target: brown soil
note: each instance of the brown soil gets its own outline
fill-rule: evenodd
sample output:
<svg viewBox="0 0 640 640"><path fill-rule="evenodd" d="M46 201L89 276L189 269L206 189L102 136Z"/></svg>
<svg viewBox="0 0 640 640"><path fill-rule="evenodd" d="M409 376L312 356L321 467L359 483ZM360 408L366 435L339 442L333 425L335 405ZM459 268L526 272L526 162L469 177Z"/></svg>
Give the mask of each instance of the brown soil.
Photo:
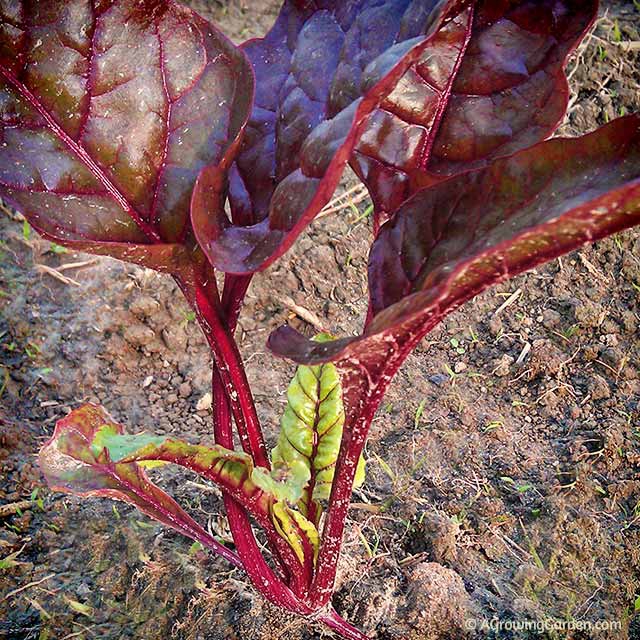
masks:
<svg viewBox="0 0 640 640"><path fill-rule="evenodd" d="M425 340L403 368L374 423L367 451L369 478L353 498L335 604L344 617L379 639L510 638L640 638L636 601L640 593L640 341L640 233L628 232L573 254L485 293L450 317ZM123 505L101 500L82 501L47 491L33 457L57 420L82 401L98 402L135 431L172 432L194 441L210 441L210 411L201 404L209 385L209 357L204 341L170 279L110 260L63 253L36 238L24 239L21 221L4 214L0 218L0 505L37 497L32 507L0 519L0 561L17 552L15 566L0 565L0 638L62 640L66 638L218 640L299 640L324 637L319 626L280 613L255 594L243 574ZM293 366L273 358L264 347L269 331L285 322L310 329L286 307L285 295L316 314L333 334L350 334L361 323L366 305L367 224L348 209L313 226L283 260L254 281L238 334L268 437L273 441ZM614 41L640 41L640 12L632 2L611 2L577 57L581 66L572 67L573 103L563 134L583 133L625 112L640 111L640 57ZM276 1L193 2L238 41L265 31L276 13ZM195 488L195 478L164 469L158 477L184 506L223 537L228 537L219 494ZM469 621L529 619L621 622L614 631L465 631ZM63 284L41 269L89 259L88 266L64 272L74 281Z"/></svg>

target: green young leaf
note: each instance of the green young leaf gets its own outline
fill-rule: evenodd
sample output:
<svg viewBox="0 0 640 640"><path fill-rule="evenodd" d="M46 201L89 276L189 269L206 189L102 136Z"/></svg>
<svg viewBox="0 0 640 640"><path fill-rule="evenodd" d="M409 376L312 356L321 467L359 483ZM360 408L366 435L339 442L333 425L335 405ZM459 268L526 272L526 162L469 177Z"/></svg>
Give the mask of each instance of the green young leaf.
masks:
<svg viewBox="0 0 640 640"><path fill-rule="evenodd" d="M278 532L289 544L300 561L303 566L311 554L314 565L318 555L320 542L318 530L313 524L298 511L291 509L283 502L273 502L271 513L273 522Z"/></svg>
<svg viewBox="0 0 640 640"><path fill-rule="evenodd" d="M235 557L225 549L199 525L168 495L152 483L146 475L142 464L131 461L119 459L122 454L129 452L134 448L132 436L124 436L122 427L116 424L102 408L94 405L85 405L58 421L52 439L40 450L39 463L48 483L53 489L85 497L94 496L108 497L126 502L135 506L146 515L215 550L233 562ZM146 435L143 440L147 446L151 440Z"/></svg>
<svg viewBox="0 0 640 640"><path fill-rule="evenodd" d="M86 496L93 495L115 498L129 502L151 517L175 528L196 540L218 548L219 544L204 531L166 494L153 485L146 476L144 469L168 463L178 464L216 483L244 506L264 528L275 530L285 540L302 564L314 558L318 551L319 537L315 526L287 504L302 493L294 488L305 480L295 479L290 483L280 482L254 467L250 456L215 445L210 447L191 444L171 438L155 436L145 433L130 436L99 407L88 405L77 410L58 423L53 438L41 451L40 464L52 488ZM301 465L295 465L292 474L309 475Z"/></svg>
<svg viewBox="0 0 640 640"><path fill-rule="evenodd" d="M317 522L320 514L319 501L329 498L344 427L345 417L340 376L335 366L329 363L318 366L299 366L288 390L288 403L281 421L281 430L277 445L272 452L273 476L277 479L285 477L291 496L298 499L289 502L298 503L303 512L312 520ZM361 458L356 477L356 487L364 483L365 467ZM321 334L314 341L325 342L332 340L332 336Z"/></svg>

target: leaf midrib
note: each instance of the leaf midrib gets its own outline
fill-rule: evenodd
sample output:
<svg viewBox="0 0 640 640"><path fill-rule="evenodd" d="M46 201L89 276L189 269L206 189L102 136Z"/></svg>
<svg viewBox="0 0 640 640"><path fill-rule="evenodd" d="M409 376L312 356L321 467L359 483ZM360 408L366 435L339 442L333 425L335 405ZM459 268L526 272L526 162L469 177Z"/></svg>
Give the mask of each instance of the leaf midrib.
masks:
<svg viewBox="0 0 640 640"><path fill-rule="evenodd" d="M146 222L125 196L92 158L84 147L75 141L69 136L35 95L7 69L0 63L0 74L5 80L44 120L47 127L79 160L105 189L108 193L136 224L141 231L151 243L161 243L162 239L159 234L151 225Z"/></svg>

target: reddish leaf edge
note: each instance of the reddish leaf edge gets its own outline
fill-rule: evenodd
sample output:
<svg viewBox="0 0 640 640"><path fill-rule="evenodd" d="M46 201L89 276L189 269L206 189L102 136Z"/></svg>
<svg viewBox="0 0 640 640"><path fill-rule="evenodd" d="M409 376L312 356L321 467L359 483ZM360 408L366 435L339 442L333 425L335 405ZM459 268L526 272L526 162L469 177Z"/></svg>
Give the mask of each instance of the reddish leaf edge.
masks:
<svg viewBox="0 0 640 640"><path fill-rule="evenodd" d="M576 38L573 44L567 48L564 58L559 60L550 76L551 83L555 88L556 98L560 95L563 108L559 110L556 120L548 125L540 139L542 141L549 138L563 122L570 99L570 88L569 81L566 75L566 68L570 59L595 23L598 16L599 0L591 0L591 17L583 30ZM512 151L506 151L497 154L487 161L474 161L468 168L453 172L445 173L438 173L428 170L427 166L430 158L430 152L424 157L420 168L407 172L411 183L410 192L404 197L408 199L418 191L435 186L440 183L468 172L484 169L492 163L496 161L513 155L522 149ZM383 202L379 202L374 190L371 194L375 207L373 213L374 227L375 236L382 225L393 216L393 211L388 209ZM358 152L356 148L350 162L351 167L364 184L368 186L366 175L363 171L358 158ZM436 137L446 109L439 112L433 125L434 129L428 134L432 139L429 149L432 150L433 141ZM446 96L448 98L460 68L464 54L464 49L451 77ZM473 27L474 14L470 26ZM465 47L470 43L467 39Z"/></svg>
<svg viewBox="0 0 640 640"><path fill-rule="evenodd" d="M308 206L292 227L287 230L271 229L269 217L259 223L245 227L231 225L224 211L227 181L226 173L214 167L205 168L198 177L191 200L191 218L196 238L214 268L227 274L243 275L265 270L291 248L297 238L312 221L330 199L337 187L357 142L368 124L368 118L375 109L379 107L405 73L420 57L440 28L471 5L473 0L443 0L435 13L427 34L421 41L413 45L359 101L336 116L338 119L355 106L346 137L335 152L324 173ZM408 47L413 40L395 46Z"/></svg>
<svg viewBox="0 0 640 640"><path fill-rule="evenodd" d="M633 212L625 214L609 226L586 233L569 246L565 246L534 255L511 271L499 274L476 283L457 298L449 300L448 296L455 280L477 261L498 255L513 245L514 241L532 234L532 230L528 230L486 250L457 265L443 281L438 284L439 294L422 309L404 316L400 315L398 322L394 322L393 315L408 298L420 294L413 293L383 311L369 322L361 335L325 343L316 343L287 325L273 331L266 344L274 354L301 364L315 365L327 362L347 363L359 360L363 352L384 351L389 348L414 339L416 334L427 335L441 320L460 306L490 287L559 257L582 246L640 224L640 175L635 179L595 199L579 204L579 209L592 209L598 207L598 203L615 196L617 209L622 209L625 204L637 201ZM621 127L631 133L635 129L640 133L640 115L631 115L616 120L593 132L578 138L556 138L542 142L530 148L494 162L488 168L472 171L465 175L481 174L495 165L506 162L525 154L534 154L547 145L570 144L574 141L607 134L611 129ZM536 229L555 224L575 209L569 209L556 219L546 222ZM401 205L400 209L423 192L419 191ZM455 176L431 188L439 186L462 177ZM640 135L637 134L637 144L640 144Z"/></svg>
<svg viewBox="0 0 640 640"><path fill-rule="evenodd" d="M97 428L105 424L116 424L102 407L89 403L73 411L67 416L57 422L52 436L42 447L38 456L40 466L51 489L60 492L85 498L94 497L106 497L131 504L150 517L173 529L208 548L228 561L235 567L243 569L239 556L220 543L184 511L175 500L151 482L142 468L136 465L136 474L142 487L137 487L105 469L105 474L110 475L126 490L131 491L139 501L125 498L121 491L114 489L99 489L75 490L52 479L53 475L49 470L63 470L54 460L55 455L62 455L73 461L80 467L82 463L68 455L59 453L56 443L67 433L73 432L90 444L86 434L82 429L82 424L90 429Z"/></svg>
<svg viewBox="0 0 640 640"><path fill-rule="evenodd" d="M180 465L219 484L225 493L240 501L242 507L252 513L259 524L276 536L271 519L271 509L276 498L253 484L251 473L253 465L248 455L231 451L217 445L211 447L192 445L168 436L154 437L144 433L131 436L102 407L87 403L57 422L53 435L39 452L39 464L51 489L84 498L104 497L128 503L155 520L202 544L249 574L256 587L272 602L305 616L312 611L300 596L305 594L311 579L303 570L291 547L281 538L279 548L294 573L291 587L281 581L263 560L261 553L248 559L226 548L189 516L171 497L149 480L144 468L145 464L170 463Z"/></svg>
<svg viewBox="0 0 640 640"><path fill-rule="evenodd" d="M0 65L0 76L41 116L58 139L82 162L119 206L128 214L149 243L111 242L79 237L70 238L47 231L25 215L31 226L45 239L75 251L113 258L176 276L183 276L191 271L193 266L191 256L197 252L185 242L191 234L191 217L188 211L186 229L181 242L165 242L152 224L144 220L118 188L83 147L70 138L37 97L15 77L11 71ZM241 46L237 46L228 36L194 10L175 0L161 0L165 4L189 11L200 24L213 30L219 38L233 48L243 60L250 81L249 94L246 99L249 107L245 112L235 137L231 140L218 163L204 168L201 173L213 170L226 174L232 165L240 149L255 98L256 82L254 69ZM17 211L21 212L22 207L8 196L3 194L1 198Z"/></svg>

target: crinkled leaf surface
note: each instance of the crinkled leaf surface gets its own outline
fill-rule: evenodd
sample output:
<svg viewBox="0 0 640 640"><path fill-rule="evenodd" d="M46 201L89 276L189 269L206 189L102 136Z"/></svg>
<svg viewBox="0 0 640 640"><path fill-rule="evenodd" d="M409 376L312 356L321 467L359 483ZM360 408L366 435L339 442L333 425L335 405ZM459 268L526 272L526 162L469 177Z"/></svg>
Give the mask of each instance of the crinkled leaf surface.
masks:
<svg viewBox="0 0 640 640"><path fill-rule="evenodd" d="M12 203L41 233L59 243L167 269L184 259L182 244L190 233L189 206L194 183L203 166L230 164L251 105L253 86L251 70L243 54L198 15L170 0L41 1L9 0L0 4L0 195Z"/></svg>
<svg viewBox="0 0 640 640"><path fill-rule="evenodd" d="M230 176L230 196L234 225L230 224L221 205L221 192L225 187L224 181L205 175L196 188L191 218L199 241L215 267L225 272L244 273L263 268L287 250L297 236L331 197L369 114L378 107L409 69L417 65L441 26L468 10L471 0L361 0L304 2L287 0L276 23L266 38L248 42L243 48L255 69L257 81L255 105L248 125L244 144Z"/></svg>
<svg viewBox="0 0 640 640"><path fill-rule="evenodd" d="M117 456L126 455L133 449L158 442L157 438L144 436L142 440L122 435L123 431L102 408L92 405L85 405L58 422L52 438L41 450L39 456L40 465L49 485L54 489L83 496L109 497L134 505L148 516L213 549L237 565L237 557L221 545L199 525L169 496L150 481L141 465L134 462L117 462ZM109 442L113 448L109 449Z"/></svg>
<svg viewBox="0 0 640 640"><path fill-rule="evenodd" d="M488 168L464 174L414 194L383 227L372 248L368 267L373 316L362 337L319 344L308 340L286 327L271 334L270 345L276 353L307 364L331 360L350 361L355 368L366 361L369 367L384 365L384 359L437 324L446 314L487 287L561 255L585 244L640 223L640 116L630 116L615 121L593 133L579 138L551 140L496 162Z"/></svg>
<svg viewBox="0 0 640 640"><path fill-rule="evenodd" d="M316 523L322 513L319 501L328 499L333 481L336 463L342 439L345 416L340 375L334 365L328 363L317 366L299 366L287 392L287 405L283 414L278 442L271 455L273 468L270 474L263 470L255 470L253 479L266 489L274 490L272 486L287 487L286 499L298 505L306 516ZM358 469L356 487L364 483L365 467L363 459ZM325 333L314 338L315 343L331 341L332 337Z"/></svg>
<svg viewBox="0 0 640 640"><path fill-rule="evenodd" d="M371 117L354 153L352 164L371 192L379 216L394 210L417 189L461 172L481 167L500 156L505 156L544 140L554 131L565 113L569 95L568 85L564 72L564 62L597 14L597 0L538 0L534 2L486 1L476 3L473 14L464 13L440 30L418 64L407 72L394 91Z"/></svg>

